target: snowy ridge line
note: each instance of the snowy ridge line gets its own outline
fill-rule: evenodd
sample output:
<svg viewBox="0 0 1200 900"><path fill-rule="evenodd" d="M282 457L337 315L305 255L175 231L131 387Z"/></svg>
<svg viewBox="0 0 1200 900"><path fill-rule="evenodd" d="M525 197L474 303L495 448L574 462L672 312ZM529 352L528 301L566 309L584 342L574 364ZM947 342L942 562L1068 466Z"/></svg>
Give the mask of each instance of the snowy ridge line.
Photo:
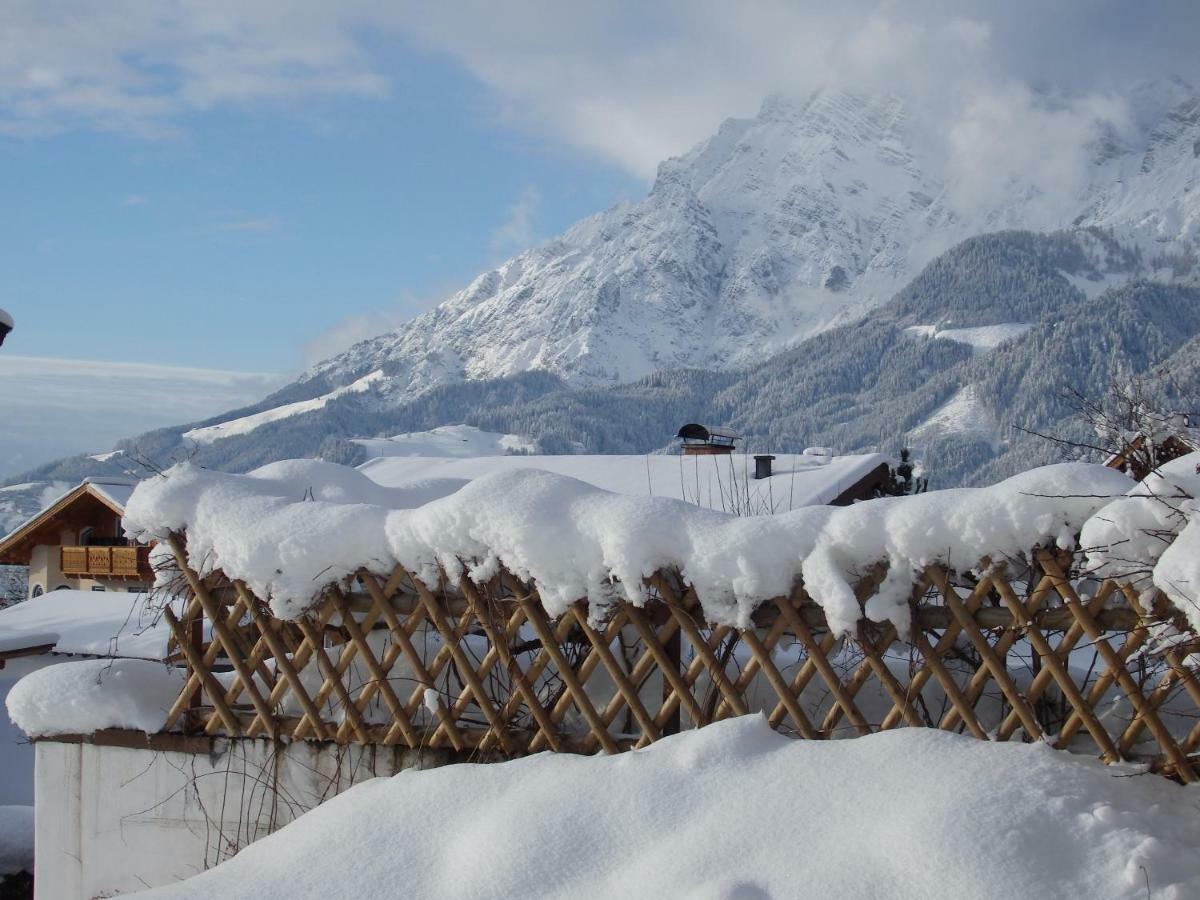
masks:
<svg viewBox="0 0 1200 900"><path fill-rule="evenodd" d="M365 393L384 376L382 370L376 370L352 382L313 399L294 402L260 412L208 426L192 429L183 433L182 437L200 444L208 444L230 436L250 433L261 426L272 422L321 409L331 401L350 394Z"/></svg>
<svg viewBox="0 0 1200 900"><path fill-rule="evenodd" d="M213 472L183 463L139 485L127 506L124 525L133 538L160 540L186 533L187 565L202 577L219 571L268 601L275 615L289 620L304 614L329 587L349 579L361 568L384 575L400 564L429 584L444 570L453 585L464 576L480 583L504 569L535 585L548 614L558 616L579 598L587 598L597 621L620 599L642 606L647 597L645 581L662 570L675 569L694 590L710 622L748 628L756 605L789 593L800 578L835 634L850 633L864 614L875 622L892 621L902 635L909 633L909 594L919 571L936 562L958 571L973 571L983 558L1019 558L1038 545L1073 548L1082 525L1112 498L1126 495L1131 482L1123 474L1096 464L1066 463L1032 470L992 486L869 501L848 507L809 507L771 516L738 517L663 497L639 497L609 493L572 478L536 470L501 471L457 488L440 484L384 489L357 470L317 460L292 460L242 475ZM882 562L889 568L882 584L863 609L852 590L865 570Z"/></svg>

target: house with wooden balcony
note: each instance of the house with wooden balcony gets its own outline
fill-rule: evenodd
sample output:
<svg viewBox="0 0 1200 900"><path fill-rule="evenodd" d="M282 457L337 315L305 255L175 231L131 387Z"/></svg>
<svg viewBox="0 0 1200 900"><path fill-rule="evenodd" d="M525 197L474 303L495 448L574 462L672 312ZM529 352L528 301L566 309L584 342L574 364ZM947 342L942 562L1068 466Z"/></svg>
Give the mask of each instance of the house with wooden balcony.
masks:
<svg viewBox="0 0 1200 900"><path fill-rule="evenodd" d="M148 559L149 547L133 545L124 537L121 522L125 506L137 482L132 479L110 478L89 478L0 540L0 563L28 566L29 597L35 597L50 591L63 590L142 592L149 589L153 579Z"/></svg>

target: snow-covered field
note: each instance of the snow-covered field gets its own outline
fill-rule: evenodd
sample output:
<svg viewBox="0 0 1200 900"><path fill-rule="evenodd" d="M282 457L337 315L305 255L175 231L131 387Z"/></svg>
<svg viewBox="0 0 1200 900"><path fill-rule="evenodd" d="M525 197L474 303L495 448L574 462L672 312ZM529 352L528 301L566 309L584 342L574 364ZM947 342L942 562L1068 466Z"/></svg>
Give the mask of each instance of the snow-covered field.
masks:
<svg viewBox="0 0 1200 900"><path fill-rule="evenodd" d="M909 433L909 440L918 448L923 448L927 458L939 437L950 434L963 435L976 435L996 444L1001 440L1002 430L994 415L978 398L974 385L969 385L958 390L926 420Z"/></svg>
<svg viewBox="0 0 1200 900"><path fill-rule="evenodd" d="M80 656L113 657L118 655L138 658L131 662L149 665L146 660L162 660L167 654L168 627L161 615L162 600L152 603L146 594L62 590L54 591L0 610L0 651L7 652L50 645L51 653L7 659L0 673L0 701L5 711L0 714L0 803L33 803L33 750L26 735L38 732L29 721L16 723L8 709L8 699L16 684L27 675L39 673L29 684L35 684L38 677L63 678L67 673L84 671L68 660ZM123 720L111 716L96 696L69 697L56 688L50 692L51 713L65 726L81 724L77 716L72 723L65 717L78 701L94 721L104 721L104 728ZM101 669L113 666L111 658L93 661ZM153 667L158 674L168 672L160 663Z"/></svg>
<svg viewBox="0 0 1200 900"><path fill-rule="evenodd" d="M85 659L43 667L29 674L9 690L5 703L10 720L28 736L37 737L49 734L90 734L105 728L128 729L152 733L160 730L173 703L178 697L186 679L183 669L167 666L150 659Z"/></svg>
<svg viewBox="0 0 1200 900"><path fill-rule="evenodd" d="M149 892L149 897L253 896L257 898L570 896L827 897L1192 897L1200 895L1200 797L1131 766L1108 767L1038 745L998 744L916 727L836 743L796 742L773 732L755 715L670 738L647 750L614 757L537 756L502 764L412 772L359 785L194 880ZM872 501L845 508L810 507L772 516L735 516L656 495L610 492L562 473L529 467L530 457L379 457L360 470L314 460L276 462L249 475L220 474L185 463L139 485L127 507L126 526L146 539L186 528L191 565L242 579L285 617L303 611L323 584L351 574L362 564L386 572L399 561L422 576L438 561L454 573L494 572L497 562L534 581L550 614L585 594L600 608L620 590L634 598L644 574L677 565L714 621L744 624L757 601L786 591L800 575L835 632L849 632L864 612L852 590L856 574L883 560L889 576L864 611L874 620L907 624L912 572L933 561L966 571L986 555L1015 556L1038 544L1074 548L1080 532L1089 564L1108 575L1136 560L1186 613L1197 579L1193 505L1180 499L1200 493L1196 453L1140 484L1107 467L1075 463L1034 469L994 486ZM179 687L179 675L153 663L100 661L38 671L8 695L12 718L33 734L119 725L154 731ZM681 465L676 457L630 457L611 472L631 491L631 463ZM1164 530L1178 531L1187 560L1162 551Z"/></svg>
<svg viewBox="0 0 1200 900"><path fill-rule="evenodd" d="M222 865L185 882L138 895L157 900L205 900L222 895L277 900L389 897L454 898L530 897L883 898L898 900L936 898L1188 898L1200 896L1200 796L1169 781L1080 759L1039 745L993 744L933 730L904 729L848 741L803 743L778 735L759 716L746 716L669 738L650 748L609 758L543 754L503 764L453 766L368 781L331 800Z"/></svg>
<svg viewBox="0 0 1200 900"><path fill-rule="evenodd" d="M923 336L952 341L970 346L978 352L986 352L995 348L1006 341L1020 336L1034 326L1030 323L1005 323L995 325L960 328L944 328L934 325L920 325L907 327L906 331Z"/></svg>

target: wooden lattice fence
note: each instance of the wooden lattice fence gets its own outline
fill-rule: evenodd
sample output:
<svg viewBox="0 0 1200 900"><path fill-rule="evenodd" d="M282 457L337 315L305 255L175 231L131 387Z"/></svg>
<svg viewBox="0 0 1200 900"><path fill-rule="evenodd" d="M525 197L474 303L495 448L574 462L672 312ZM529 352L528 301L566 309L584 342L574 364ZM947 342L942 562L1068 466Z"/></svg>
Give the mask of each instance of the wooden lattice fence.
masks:
<svg viewBox="0 0 1200 900"><path fill-rule="evenodd" d="M844 737L904 726L937 727L992 740L1040 740L1112 761L1133 760L1185 782L1195 781L1200 743L1200 683L1189 658L1200 646L1165 597L1116 582L1075 578L1071 555L1037 550L1028 562L982 563L979 577L928 566L912 589L912 634L900 636L893 625L862 621L854 638L835 638L803 586L761 604L747 630L707 623L694 591L673 572L660 572L646 582L650 599L643 608L619 602L601 625L589 621L586 598L553 621L542 607L536 587L503 570L485 582L426 583L399 565L386 578L364 570L341 586L330 588L306 617L291 622L273 618L264 600L219 572L203 579L188 568L182 536L170 542L193 595L181 619L165 610L189 677L167 721L167 729L233 736L448 748L493 759L538 751L617 752L726 717L760 710L779 731L810 739ZM865 604L886 574L882 568L865 574L855 592Z"/></svg>

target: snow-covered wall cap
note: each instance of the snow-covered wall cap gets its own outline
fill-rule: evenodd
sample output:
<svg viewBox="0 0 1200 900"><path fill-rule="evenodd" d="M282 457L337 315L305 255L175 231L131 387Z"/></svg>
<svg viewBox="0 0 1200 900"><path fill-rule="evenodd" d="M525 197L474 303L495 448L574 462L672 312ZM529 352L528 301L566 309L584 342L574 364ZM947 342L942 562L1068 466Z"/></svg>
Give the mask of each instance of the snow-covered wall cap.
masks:
<svg viewBox="0 0 1200 900"><path fill-rule="evenodd" d="M138 659L101 659L70 662L41 668L25 676L7 693L6 706L10 720L29 737L63 734L90 734L106 728L132 729L154 734L161 729L186 680L183 671L157 662Z"/></svg>
<svg viewBox="0 0 1200 900"><path fill-rule="evenodd" d="M644 578L672 566L695 588L710 620L745 626L759 601L789 592L799 576L836 631L850 631L862 614L851 585L874 563L889 563L888 580L868 604L866 614L879 622L891 618L903 632L908 626L908 594L916 571L937 561L963 571L975 567L983 557L1015 557L1047 542L1068 548L1090 514L1129 487L1128 477L1101 466L1073 463L1038 468L987 488L946 490L912 497L879 499L845 507L809 507L778 515L741 518L666 498L613 494L562 475L531 469L502 472L480 478L450 493L454 486L435 483L400 489L382 488L357 470L319 461L288 461L241 475L212 472L184 463L138 485L125 512L125 531L143 541L186 531L189 565L202 575L217 570L243 581L284 619L302 614L327 586L364 567L383 574L400 562L423 578L433 578L440 563L454 579L462 574L462 560L473 578L487 578L501 565L536 584L549 614L558 615L573 601L588 596L595 616L620 596L641 603Z"/></svg>

